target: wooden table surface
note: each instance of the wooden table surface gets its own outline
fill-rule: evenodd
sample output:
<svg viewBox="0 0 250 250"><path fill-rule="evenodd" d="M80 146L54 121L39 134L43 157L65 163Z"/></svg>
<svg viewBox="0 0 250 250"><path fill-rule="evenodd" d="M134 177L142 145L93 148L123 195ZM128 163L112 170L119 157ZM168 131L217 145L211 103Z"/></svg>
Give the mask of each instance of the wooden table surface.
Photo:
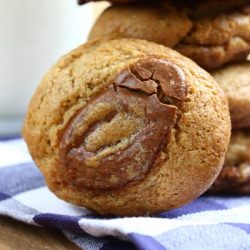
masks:
<svg viewBox="0 0 250 250"><path fill-rule="evenodd" d="M79 250L79 248L72 243L60 232L56 230L38 227L32 225L28 225L24 223L14 220L10 218L0 216L0 249L3 250L35 250L33 249L40 250Z"/></svg>

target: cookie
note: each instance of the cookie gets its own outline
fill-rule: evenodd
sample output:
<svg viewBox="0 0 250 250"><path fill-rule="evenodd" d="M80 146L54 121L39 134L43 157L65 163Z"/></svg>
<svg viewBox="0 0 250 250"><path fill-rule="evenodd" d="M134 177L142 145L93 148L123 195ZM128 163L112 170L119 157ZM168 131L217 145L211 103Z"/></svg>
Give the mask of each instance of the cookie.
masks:
<svg viewBox="0 0 250 250"><path fill-rule="evenodd" d="M233 131L227 153L226 152L226 157L225 161L224 166L219 176L211 188L210 193L219 194L250 194L250 128L245 130L241 130Z"/></svg>
<svg viewBox="0 0 250 250"><path fill-rule="evenodd" d="M223 10L226 9L237 7L245 3L249 3L249 0L238 0L237 2L234 0L212 0L208 1L202 0L174 0L174 2L179 3L177 2L184 3L195 9L198 13L202 13L208 11L206 10L212 11L217 10L223 8ZM141 1L143 0L107 0L111 3L116 4L122 4L132 2L136 2ZM78 0L78 4L82 5L88 2L95 1L95 2L99 1L103 1L101 0ZM150 0L144 0L144 2L150 2ZM165 1L167 0L162 0Z"/></svg>
<svg viewBox="0 0 250 250"><path fill-rule="evenodd" d="M192 23L189 19L185 11L180 9L179 10L171 4L162 2L164 3L153 4L147 3L120 5L108 7L99 18L98 18L89 35L89 40L102 37L102 36L111 35L116 38L125 37L143 39L165 45L165 46L172 47L176 46L185 37L192 27Z"/></svg>
<svg viewBox="0 0 250 250"><path fill-rule="evenodd" d="M231 119L233 128L237 128L250 127L250 62L243 62L245 63L240 63L227 66L212 73L213 77L215 78L222 88L228 97L229 101Z"/></svg>
<svg viewBox="0 0 250 250"><path fill-rule="evenodd" d="M120 4L122 4L130 2L139 1L141 0L107 0L111 3ZM78 4L80 5L93 1L97 2L99 1L103 1L101 0L78 0Z"/></svg>
<svg viewBox="0 0 250 250"><path fill-rule="evenodd" d="M159 43L174 48L184 55L192 59L201 66L208 70L212 70L230 62L245 60L250 51L250 9L248 5L237 7L232 4L228 6L222 3L216 10L214 4L200 5L193 10L189 9L190 5L165 2L152 4L138 3L127 4L120 6L112 6L106 9L96 22L91 31L89 37L90 40L107 35L111 35L117 37L127 37L144 39ZM208 11L205 11L207 7Z"/></svg>
<svg viewBox="0 0 250 250"><path fill-rule="evenodd" d="M239 1L231 0L211 0L207 1L203 0L181 0L177 1L173 0L173 2L178 4L179 5L184 5L191 10L192 19L198 19L202 18L206 16L212 16L216 17L218 15L222 13L228 13L238 8L244 7L244 6L250 4L249 0L237 0Z"/></svg>
<svg viewBox="0 0 250 250"><path fill-rule="evenodd" d="M206 0L208 1L202 0L173 0L173 2L178 4L187 6L188 8L192 10L192 12L193 18L197 18L207 16L215 16L221 13L226 13L235 9L236 8L242 7L245 5L249 4L249 0L237 0L239 1L231 0Z"/></svg>
<svg viewBox="0 0 250 250"><path fill-rule="evenodd" d="M193 28L180 44L175 48L181 53L197 62L200 65L208 70L216 69L229 62L245 60L250 51L250 11L249 6L245 6L237 10L231 11L225 13L223 12L216 15L200 17L196 20L193 21Z"/></svg>
<svg viewBox="0 0 250 250"><path fill-rule="evenodd" d="M51 191L64 200L87 208L102 214L127 215L141 215L158 213L178 207L194 199L206 190L216 178L222 166L230 135L230 120L227 100L224 93L211 76L190 60L167 47L146 41L133 39L119 39L107 40L92 41L79 47L60 59L45 76L31 100L24 125L23 134L33 158L41 170Z"/></svg>

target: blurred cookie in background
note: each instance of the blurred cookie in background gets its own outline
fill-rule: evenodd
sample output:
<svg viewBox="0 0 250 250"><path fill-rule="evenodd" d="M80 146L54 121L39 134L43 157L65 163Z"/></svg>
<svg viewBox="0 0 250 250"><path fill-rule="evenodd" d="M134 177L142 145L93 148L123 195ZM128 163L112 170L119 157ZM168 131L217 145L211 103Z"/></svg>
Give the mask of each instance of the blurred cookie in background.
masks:
<svg viewBox="0 0 250 250"><path fill-rule="evenodd" d="M211 4L204 5L200 4L191 8L189 4L180 1L172 2L168 1L164 2L148 3L133 3L121 5L113 5L105 10L96 22L91 31L89 37L90 40L104 36L110 35L117 37L124 37L144 39L172 47L184 55L192 59L205 69L210 71L230 62L245 60L250 51L250 13L249 6L240 1L238 6L229 1L228 6L224 1L217 9L213 0Z"/></svg>
<svg viewBox="0 0 250 250"><path fill-rule="evenodd" d="M170 47L176 46L185 37L192 27L192 23L184 9L177 9L173 4L164 2L155 4L143 3L120 5L115 5L110 7L105 10L96 22L89 35L89 40L102 37L102 36L111 35L116 38L123 37L142 39L155 42Z"/></svg>
<svg viewBox="0 0 250 250"><path fill-rule="evenodd" d="M237 128L250 127L250 62L248 61L246 62L229 65L216 71L212 72L212 75L220 85L228 97L229 101L230 112L232 123L232 128Z"/></svg>
<svg viewBox="0 0 250 250"><path fill-rule="evenodd" d="M250 195L250 61L240 63L228 65L213 72L212 75L221 86L228 98L233 131L232 130L231 140L226 155L224 166L219 176L216 180L209 192L213 194L229 194Z"/></svg>
<svg viewBox="0 0 250 250"><path fill-rule="evenodd" d="M237 61L245 61L250 51L250 11L249 6L244 6L228 11L220 11L215 15L211 15L214 13L204 12L204 16L197 17L193 13L193 25L192 29L184 39L176 48L179 52L190 58L191 58L201 66L208 70L216 69L227 63Z"/></svg>
<svg viewBox="0 0 250 250"><path fill-rule="evenodd" d="M250 127L249 129L234 131L232 133L231 139L226 156L226 159L222 171L210 190L210 193L219 194L250 194Z"/></svg>

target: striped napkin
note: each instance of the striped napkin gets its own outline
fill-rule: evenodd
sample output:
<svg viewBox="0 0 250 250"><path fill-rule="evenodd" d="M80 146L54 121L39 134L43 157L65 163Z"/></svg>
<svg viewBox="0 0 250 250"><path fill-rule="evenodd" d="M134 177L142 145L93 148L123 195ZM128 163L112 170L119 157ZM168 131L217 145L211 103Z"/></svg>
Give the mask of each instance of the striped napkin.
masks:
<svg viewBox="0 0 250 250"><path fill-rule="evenodd" d="M125 218L100 216L86 209L72 205L60 200L48 190L41 174L33 162L22 139L0 141L0 214L34 225L58 228L73 242L81 248L87 250L135 249L146 250L180 250L184 249L229 250L250 250L250 197L202 197L184 207L150 217L139 217Z"/></svg>

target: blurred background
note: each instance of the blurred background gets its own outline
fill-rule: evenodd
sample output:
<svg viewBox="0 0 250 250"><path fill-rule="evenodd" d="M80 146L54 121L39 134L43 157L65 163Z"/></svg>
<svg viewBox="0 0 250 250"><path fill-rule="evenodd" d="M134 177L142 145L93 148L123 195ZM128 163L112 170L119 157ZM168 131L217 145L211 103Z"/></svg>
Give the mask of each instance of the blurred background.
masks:
<svg viewBox="0 0 250 250"><path fill-rule="evenodd" d="M83 6L78 6L76 0L44 0L40 1L28 0L0 0L0 104L0 137L10 137L20 135L22 124L29 100L44 74L59 57L86 41L87 36L92 24L100 13L107 5L107 3L87 4Z"/></svg>

